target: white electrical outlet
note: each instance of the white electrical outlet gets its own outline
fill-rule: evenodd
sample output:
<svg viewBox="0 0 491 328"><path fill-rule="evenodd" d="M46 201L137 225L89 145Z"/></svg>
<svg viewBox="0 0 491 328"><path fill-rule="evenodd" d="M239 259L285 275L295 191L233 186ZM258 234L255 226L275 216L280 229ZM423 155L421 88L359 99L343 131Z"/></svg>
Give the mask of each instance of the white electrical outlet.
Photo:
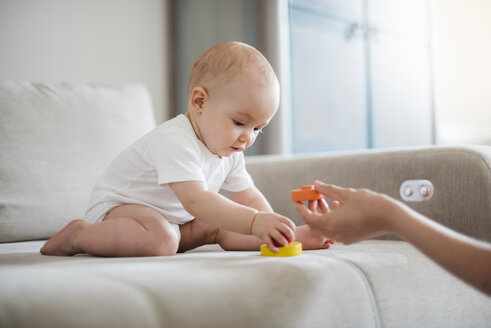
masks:
<svg viewBox="0 0 491 328"><path fill-rule="evenodd" d="M430 180L422 179L417 180L407 180L402 183L400 187L400 195L403 200L409 202L420 202L429 200L433 197L434 193L434 189L433 185Z"/></svg>

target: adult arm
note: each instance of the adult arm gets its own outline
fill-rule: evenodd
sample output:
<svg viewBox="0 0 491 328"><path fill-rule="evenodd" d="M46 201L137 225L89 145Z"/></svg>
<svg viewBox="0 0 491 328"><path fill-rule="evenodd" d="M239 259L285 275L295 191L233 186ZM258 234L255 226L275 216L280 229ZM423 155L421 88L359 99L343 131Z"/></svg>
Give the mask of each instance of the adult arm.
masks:
<svg viewBox="0 0 491 328"><path fill-rule="evenodd" d="M307 224L311 225L317 231L338 241L348 244L389 232L395 233L402 239L412 244L431 259L453 274L487 294L491 296L491 244L476 240L454 231L436 222L413 210L404 204L385 195L365 189L348 189L316 182L314 187L329 198L337 200L334 210L330 210L324 200L318 203L321 213L318 213L317 208L311 204L308 208L299 203L294 204Z"/></svg>

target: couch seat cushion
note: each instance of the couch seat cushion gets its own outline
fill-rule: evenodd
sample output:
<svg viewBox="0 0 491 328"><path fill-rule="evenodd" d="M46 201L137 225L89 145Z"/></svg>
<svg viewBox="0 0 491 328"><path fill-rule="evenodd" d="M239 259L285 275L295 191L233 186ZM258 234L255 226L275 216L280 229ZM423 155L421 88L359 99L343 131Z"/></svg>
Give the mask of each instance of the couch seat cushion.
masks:
<svg viewBox="0 0 491 328"><path fill-rule="evenodd" d="M310 327L392 327L441 326L452 327L485 326L491 313L491 300L448 274L426 259L409 244L399 241L367 241L349 247L337 243L329 250L304 251L300 256L288 258L271 258L259 256L259 252L224 252L213 246L171 257L131 258L100 258L83 255L72 257L54 257L43 256L37 253L43 242L0 244L0 326L31 327L83 327L96 325L106 327Z"/></svg>
<svg viewBox="0 0 491 328"><path fill-rule="evenodd" d="M411 245L405 242L392 242L372 240L348 246L336 247L329 255L357 267L363 273L370 285L376 302L382 327L489 327L491 320L491 298L476 290L448 273L425 256ZM315 253L320 252L320 256L325 256L324 251L311 251Z"/></svg>

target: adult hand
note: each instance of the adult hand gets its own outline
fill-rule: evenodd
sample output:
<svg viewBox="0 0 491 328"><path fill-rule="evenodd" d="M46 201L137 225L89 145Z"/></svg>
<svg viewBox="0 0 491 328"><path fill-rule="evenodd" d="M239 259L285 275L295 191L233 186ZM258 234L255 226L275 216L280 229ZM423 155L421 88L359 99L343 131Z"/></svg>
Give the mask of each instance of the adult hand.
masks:
<svg viewBox="0 0 491 328"><path fill-rule="evenodd" d="M357 189L345 188L316 181L314 184L316 190L334 200L333 205L333 210L330 209L324 199L310 202L307 207L300 202L295 203L296 208L303 218L305 222L318 232L335 240L347 244L352 243L382 234L391 229L390 215L395 213L392 211L398 206L396 202L387 196L365 189ZM317 209L321 209L321 214Z"/></svg>
<svg viewBox="0 0 491 328"><path fill-rule="evenodd" d="M400 237L416 247L430 258L453 274L487 294L491 296L491 244L474 239L452 230L411 209L402 203L385 195L365 189L347 189L332 185L327 185L317 181L313 184L317 190L328 197L335 200L332 211L323 200L316 203L310 201L308 209L301 202L294 204L308 225L319 232L344 243L348 244L379 235L387 231L394 232ZM318 213L318 207L322 213Z"/></svg>

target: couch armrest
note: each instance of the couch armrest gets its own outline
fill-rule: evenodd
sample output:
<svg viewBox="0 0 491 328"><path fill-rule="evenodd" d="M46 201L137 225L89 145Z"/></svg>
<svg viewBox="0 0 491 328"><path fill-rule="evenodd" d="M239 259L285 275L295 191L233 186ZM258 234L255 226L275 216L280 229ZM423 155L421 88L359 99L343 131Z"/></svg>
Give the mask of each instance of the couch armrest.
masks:
<svg viewBox="0 0 491 328"><path fill-rule="evenodd" d="M399 191L402 182L409 179L427 179L433 183L435 190L434 197L427 201L406 203L411 207L421 213L451 228L479 239L491 241L491 147L477 146L431 146L433 147L380 150L366 150L353 152L284 156L260 156L247 158L247 167L257 186L264 194L276 211L291 218L298 224L303 223L290 200L290 190L312 183L316 179L346 187L367 188L387 194L394 198L402 201ZM394 236L386 236L382 238L394 238Z"/></svg>

